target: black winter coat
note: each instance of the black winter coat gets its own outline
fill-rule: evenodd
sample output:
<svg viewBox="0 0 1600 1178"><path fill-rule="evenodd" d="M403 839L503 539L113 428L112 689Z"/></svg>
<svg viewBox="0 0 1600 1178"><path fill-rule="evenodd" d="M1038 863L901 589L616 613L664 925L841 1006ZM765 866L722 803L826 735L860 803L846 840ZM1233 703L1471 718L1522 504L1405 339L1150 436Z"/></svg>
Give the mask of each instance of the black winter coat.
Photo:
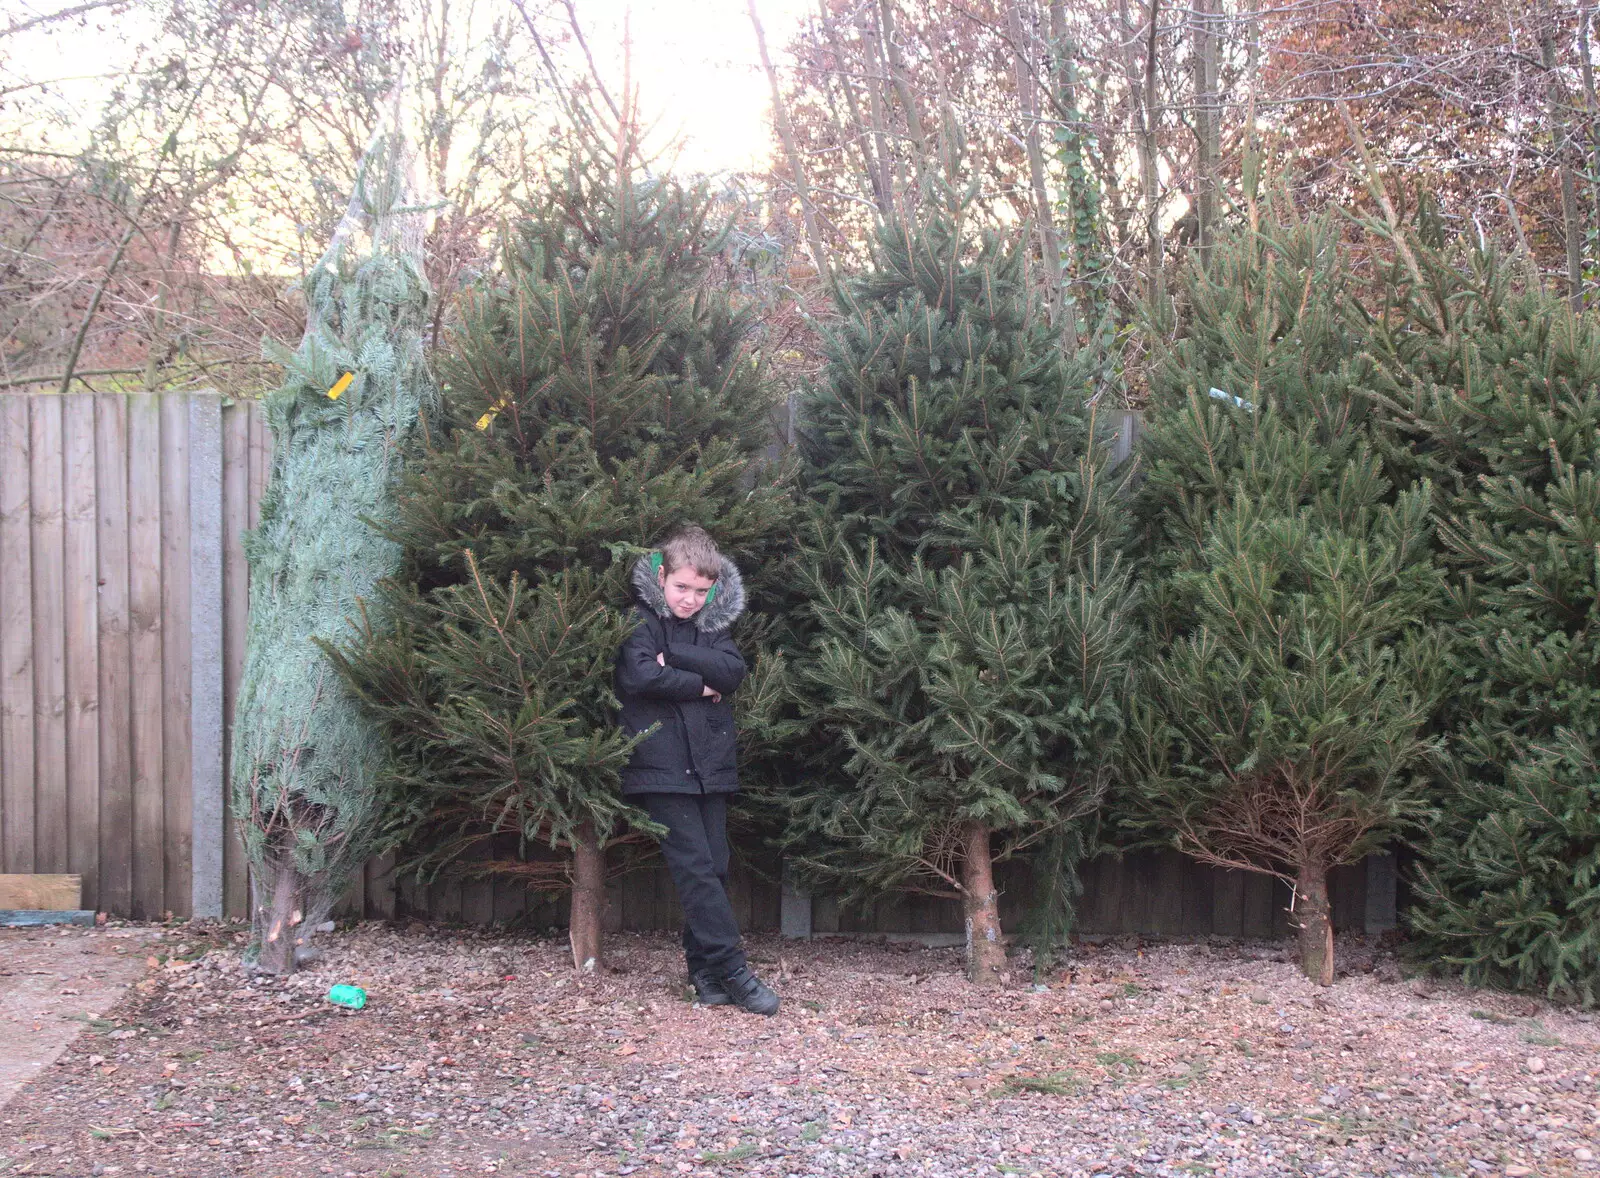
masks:
<svg viewBox="0 0 1600 1178"><path fill-rule="evenodd" d="M746 666L727 629L744 610L745 596L739 570L725 557L712 599L689 619L678 619L669 610L649 556L637 563L631 576L639 604L637 626L617 653L614 688L621 705L620 724L631 735L656 727L656 731L636 746L622 776L622 794L667 793L734 793L738 789L732 695L746 675ZM702 692L707 685L722 695L716 702ZM665 666L657 663L657 654L665 657Z"/></svg>

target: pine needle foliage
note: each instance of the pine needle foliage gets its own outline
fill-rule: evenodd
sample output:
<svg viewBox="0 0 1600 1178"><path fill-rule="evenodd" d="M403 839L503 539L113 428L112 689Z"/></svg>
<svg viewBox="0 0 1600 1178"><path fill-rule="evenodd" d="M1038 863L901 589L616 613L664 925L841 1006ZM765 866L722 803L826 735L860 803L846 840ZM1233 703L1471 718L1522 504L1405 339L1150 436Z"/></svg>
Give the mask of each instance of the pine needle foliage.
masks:
<svg viewBox="0 0 1600 1178"><path fill-rule="evenodd" d="M326 659L321 643L341 640L379 581L400 567L401 548L381 530L394 516L392 493L402 450L435 391L422 359L430 293L420 270L424 213L412 204L404 140L392 134L377 137L362 163L355 192L332 246L303 283L309 322L299 349L275 354L286 367L285 383L265 401L274 441L273 473L262 500L260 524L244 542L251 569L249 626L233 736L232 806L252 869L254 937L250 953L265 968L288 973L309 932L323 921L354 872L382 848L387 805L383 740ZM381 613L369 619L376 630L387 624Z"/></svg>
<svg viewBox="0 0 1600 1178"><path fill-rule="evenodd" d="M626 576L634 560L676 525L701 523L742 567L758 610L767 587L782 579L782 540L791 533L792 501L784 467L765 463L776 391L756 350L754 309L739 306L719 262L728 227L715 221L708 192L644 173L631 124L606 139L585 131L506 239L501 272L465 295L463 314L438 360L444 400L401 490L392 536L405 550L405 570L385 584L381 598L394 630L371 630L344 651L338 665L369 705L392 749L396 831L411 847L410 866L427 878L446 868L518 873L552 889L566 882L562 855L650 823L620 798L620 775L632 746L613 720L612 659L634 622ZM762 734L787 695L782 663L758 653L768 622L758 615L740 631L757 667L738 697L741 722ZM527 861L540 843L558 854L542 867ZM498 834L514 839L516 854L494 850Z"/></svg>
<svg viewBox="0 0 1600 1178"><path fill-rule="evenodd" d="M1130 743L1132 825L1207 863L1279 875L1294 884L1304 969L1326 985L1334 971L1325 879L1330 868L1355 860L1408 828L1426 809L1427 769L1436 744L1426 728L1443 683L1443 643L1431 621L1443 603L1443 580L1431 557L1430 491L1426 484L1395 491L1371 443L1373 367L1348 319L1349 287L1330 222L1309 221L1219 241L1211 269L1192 268L1187 279L1192 321L1160 370L1145 437L1152 472L1140 495L1150 583L1147 612L1153 649L1140 680Z"/></svg>
<svg viewBox="0 0 1600 1178"><path fill-rule="evenodd" d="M1600 522L1600 328L1592 313L1574 314L1564 298L1538 289L1517 290L1507 262L1490 247L1446 250L1421 239L1411 242L1428 285L1404 293L1391 317L1411 326L1382 340L1393 401L1416 461L1427 462L1456 493L1439 496L1440 535L1452 581L1450 614L1460 634L1454 664L1453 750L1440 779L1438 814L1420 845L1423 856L1411 919L1421 953L1481 984L1527 989L1591 1006L1600 1000Z"/></svg>
<svg viewBox="0 0 1600 1178"><path fill-rule="evenodd" d="M837 291L839 318L826 334L827 374L804 402L803 477L813 508L801 560L814 632L803 674L819 737L813 776L792 801L791 843L806 870L862 899L901 887L964 898L971 925L985 886L991 862L1095 819L1107 780L1108 757L1122 730L1130 590L1116 555L1126 524L1086 400L1087 367L1064 355L1026 290L1020 246L972 223L971 196L934 177L925 180L921 202L912 218L879 225L869 270Z"/></svg>

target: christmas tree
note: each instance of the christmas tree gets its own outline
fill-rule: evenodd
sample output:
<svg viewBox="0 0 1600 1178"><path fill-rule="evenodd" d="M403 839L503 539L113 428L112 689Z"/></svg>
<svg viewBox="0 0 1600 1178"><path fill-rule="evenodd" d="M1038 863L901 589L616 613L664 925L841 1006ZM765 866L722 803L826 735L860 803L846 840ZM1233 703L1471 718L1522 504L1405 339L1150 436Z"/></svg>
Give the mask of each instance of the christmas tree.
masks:
<svg viewBox="0 0 1600 1178"><path fill-rule="evenodd" d="M1452 583L1452 615L1458 628L1451 718L1457 734L1440 783L1438 813L1424 840L1413 919L1422 952L1461 970L1474 983L1544 990L1549 996L1593 1005L1600 997L1600 568L1600 325L1555 294L1515 288L1508 265L1489 245L1451 252L1418 238L1410 243L1426 281L1397 303L1396 328L1379 351L1415 453L1432 462L1456 494L1438 497L1441 532Z"/></svg>
<svg viewBox="0 0 1600 1178"><path fill-rule="evenodd" d="M626 111L612 138L598 136L599 118L582 119L570 149L507 242L502 272L468 294L461 322L438 360L444 403L429 424L427 446L404 481L392 535L406 550L406 572L387 583L380 599L397 624L390 634L375 628L342 654L341 669L370 705L392 747L398 829L412 841L416 868L432 872L505 833L561 853L557 869L572 893L571 935L575 966L598 967L607 843L616 835L654 829L619 793L619 776L635 741L615 726L611 660L634 623L627 577L635 560L670 529L689 522L704 526L743 569L753 603L778 581L793 508L782 469L764 464L775 392L756 354L754 309L740 306L719 262L728 227L715 223L709 193L644 171L634 122ZM762 655L760 617L739 633L754 671L736 699L741 723L759 730L784 693L780 663ZM536 869L517 861L475 865L523 873Z"/></svg>
<svg viewBox="0 0 1600 1178"><path fill-rule="evenodd" d="M1191 269L1185 338L1159 368L1146 436L1153 469L1141 496L1150 584L1148 614L1153 650L1140 681L1132 731L1131 823L1206 863L1278 875L1292 884L1303 969L1316 982L1331 983L1334 965L1327 872L1380 846L1423 812L1432 742L1426 726L1443 680L1442 642L1430 620L1443 601L1442 579L1432 560L1428 486L1394 492L1370 443L1373 374L1348 317L1348 286L1330 223L1313 221L1292 227L1272 226L1219 243L1211 270Z"/></svg>
<svg viewBox="0 0 1600 1178"><path fill-rule="evenodd" d="M278 356L288 373L265 407L275 444L272 477L262 501L260 526L245 540L251 568L249 627L233 737L232 805L251 864L253 957L261 969L287 974L365 859L381 850L386 807L383 740L328 663L321 643L341 640L378 581L400 567L401 548L378 530L394 516L392 493L401 451L434 390L423 364L423 338L430 300L420 261L426 214L416 206L404 139L392 132L378 135L362 162L354 194L332 244L303 284L308 322L299 350ZM386 619L379 613L369 623L381 630Z"/></svg>
<svg viewBox="0 0 1600 1178"><path fill-rule="evenodd" d="M966 917L968 977L992 985L1005 971L993 861L1068 834L1080 847L1107 785L1108 752L1121 737L1129 590L1115 555L1125 527L1085 398L1086 369L1064 356L1025 284L1019 234L1009 246L997 231L975 232L969 194L931 175L911 216L878 227L870 271L838 290L839 322L827 332L827 378L805 400L804 477L814 508L802 555L813 629L804 673L822 754L792 805L791 842L808 870L863 897L901 887L961 898Z"/></svg>

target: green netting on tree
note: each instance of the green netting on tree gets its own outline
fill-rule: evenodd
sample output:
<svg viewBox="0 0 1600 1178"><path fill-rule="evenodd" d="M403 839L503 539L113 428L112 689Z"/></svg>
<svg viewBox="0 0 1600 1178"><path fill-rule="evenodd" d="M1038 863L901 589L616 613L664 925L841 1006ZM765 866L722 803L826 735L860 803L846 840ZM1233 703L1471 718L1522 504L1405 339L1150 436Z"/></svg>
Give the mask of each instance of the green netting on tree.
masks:
<svg viewBox="0 0 1600 1178"><path fill-rule="evenodd" d="M235 714L231 798L252 868L253 953L265 969L292 971L295 949L324 918L354 873L378 848L383 808L379 774L385 752L379 733L327 663L319 643L341 640L378 581L396 571L401 550L377 529L392 517L391 491L402 443L435 393L423 361L423 335L431 297L420 266L426 213L416 205L404 138L393 131L376 136L361 165L354 193L328 250L306 279L307 327L298 350L274 356L287 367L285 381L264 406L275 444L272 476L262 502L260 526L246 538L251 598L247 648Z"/></svg>

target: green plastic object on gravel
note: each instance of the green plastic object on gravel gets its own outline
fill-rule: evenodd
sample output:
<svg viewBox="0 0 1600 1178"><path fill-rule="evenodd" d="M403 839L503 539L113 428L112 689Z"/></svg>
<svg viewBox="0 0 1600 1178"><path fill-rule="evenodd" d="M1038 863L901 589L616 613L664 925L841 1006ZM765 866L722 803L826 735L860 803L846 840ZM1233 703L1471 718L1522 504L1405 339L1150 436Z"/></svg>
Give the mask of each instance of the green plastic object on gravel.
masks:
<svg viewBox="0 0 1600 1178"><path fill-rule="evenodd" d="M363 987L347 984L340 984L332 987L327 996L329 1002L354 1010L359 1010L364 1008L367 1002L367 995Z"/></svg>

